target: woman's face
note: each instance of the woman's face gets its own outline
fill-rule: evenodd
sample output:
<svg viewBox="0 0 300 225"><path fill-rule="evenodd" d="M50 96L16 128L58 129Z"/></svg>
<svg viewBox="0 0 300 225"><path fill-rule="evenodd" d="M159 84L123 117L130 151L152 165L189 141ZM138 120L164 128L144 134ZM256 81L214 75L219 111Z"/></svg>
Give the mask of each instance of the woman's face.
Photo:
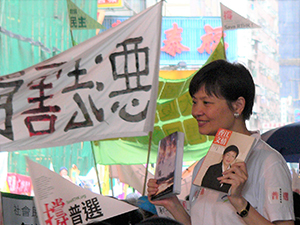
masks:
<svg viewBox="0 0 300 225"><path fill-rule="evenodd" d="M235 159L237 155L237 153L233 151L230 151L226 153L223 155L223 164L226 166L228 166L232 164Z"/></svg>
<svg viewBox="0 0 300 225"><path fill-rule="evenodd" d="M205 92L204 86L199 91L194 94L193 99L192 113L193 117L197 120L198 124L199 133L205 135L216 135L219 128L227 129L233 131L237 130L235 126L237 126L235 123L235 119L233 115L233 111L229 107L226 100L221 98L218 98L214 96L208 96Z"/></svg>

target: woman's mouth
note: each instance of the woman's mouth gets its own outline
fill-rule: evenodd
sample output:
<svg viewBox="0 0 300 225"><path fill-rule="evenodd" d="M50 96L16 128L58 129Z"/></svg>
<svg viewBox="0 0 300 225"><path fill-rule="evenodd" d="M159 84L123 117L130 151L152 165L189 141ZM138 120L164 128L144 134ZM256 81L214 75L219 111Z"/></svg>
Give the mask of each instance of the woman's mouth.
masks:
<svg viewBox="0 0 300 225"><path fill-rule="evenodd" d="M198 126L201 127L208 123L208 121L198 120L197 123L198 121Z"/></svg>

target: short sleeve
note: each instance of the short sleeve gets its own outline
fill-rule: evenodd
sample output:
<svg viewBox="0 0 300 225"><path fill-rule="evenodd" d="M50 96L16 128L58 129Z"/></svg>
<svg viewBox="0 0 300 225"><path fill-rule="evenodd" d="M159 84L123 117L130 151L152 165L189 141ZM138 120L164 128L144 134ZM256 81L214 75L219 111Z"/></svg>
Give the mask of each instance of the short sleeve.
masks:
<svg viewBox="0 0 300 225"><path fill-rule="evenodd" d="M263 208L265 214L271 221L286 220L295 220L293 205L293 195L291 185L291 175L285 161L279 157L275 154L268 157L265 164L265 168L262 181L264 183L260 188L264 188L265 196L265 200Z"/></svg>

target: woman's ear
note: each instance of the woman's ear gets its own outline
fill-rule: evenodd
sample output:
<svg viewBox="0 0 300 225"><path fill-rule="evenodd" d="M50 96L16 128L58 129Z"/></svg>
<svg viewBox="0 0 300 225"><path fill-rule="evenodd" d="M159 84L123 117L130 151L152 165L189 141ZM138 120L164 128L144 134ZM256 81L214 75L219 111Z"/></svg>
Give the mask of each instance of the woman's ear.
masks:
<svg viewBox="0 0 300 225"><path fill-rule="evenodd" d="M233 104L233 108L234 112L240 113L238 114L241 115L242 115L242 113L244 109L246 102L244 98L245 97L239 97Z"/></svg>

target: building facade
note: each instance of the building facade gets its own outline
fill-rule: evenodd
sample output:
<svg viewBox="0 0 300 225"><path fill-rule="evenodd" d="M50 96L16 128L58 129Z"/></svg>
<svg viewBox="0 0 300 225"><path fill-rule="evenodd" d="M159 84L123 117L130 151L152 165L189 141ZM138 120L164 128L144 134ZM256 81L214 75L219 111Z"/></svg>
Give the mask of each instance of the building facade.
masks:
<svg viewBox="0 0 300 225"><path fill-rule="evenodd" d="M232 1L190 0L184 1L172 0L164 4L163 13L161 55L160 62L161 70L188 70L199 69L205 62L218 42L221 36L220 2L237 13L246 18L259 25L261 28L225 31L226 56L229 61L237 61L242 63L248 67L252 74L256 85L256 96L253 114L248 124L249 128L264 131L280 126L292 121L292 117L284 121L282 115L286 114L281 109L285 110L280 97L280 77L279 56L278 1L274 0L266 1ZM109 27L113 20L124 20L124 17L114 16L106 16L104 22L105 27ZM176 44L177 49L172 48L172 38L178 40ZM148 2L153 5L153 0Z"/></svg>
<svg viewBox="0 0 300 225"><path fill-rule="evenodd" d="M279 17L279 23L280 43L279 47L280 59L279 61L280 65L280 81L281 79L280 95L283 109L282 112L282 120L288 123L292 121L299 122L300 120L300 52L300 35L299 31L300 25L300 17L299 13L300 7L300 0L294 0L292 1L278 1L279 11L278 13Z"/></svg>

